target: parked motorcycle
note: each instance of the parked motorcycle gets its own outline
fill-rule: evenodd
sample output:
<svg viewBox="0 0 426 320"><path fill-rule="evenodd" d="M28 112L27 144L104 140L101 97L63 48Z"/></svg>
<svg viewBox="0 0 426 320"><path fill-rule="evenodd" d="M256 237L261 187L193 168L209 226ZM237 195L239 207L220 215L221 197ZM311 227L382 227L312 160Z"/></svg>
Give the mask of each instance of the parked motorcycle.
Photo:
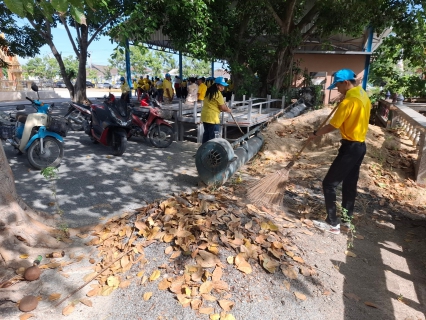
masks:
<svg viewBox="0 0 426 320"><path fill-rule="evenodd" d="M111 146L113 150L113 155L120 156L125 152L127 145L127 138L130 133L132 120L131 109L125 103L121 103L121 101L116 101L114 95L110 94L104 101L102 104L92 104L90 107L91 117L86 119L82 122L85 133L89 135L94 142L98 142L106 146Z"/></svg>
<svg viewBox="0 0 426 320"><path fill-rule="evenodd" d="M146 106L142 104L145 98L141 98L141 107L133 107L132 118L132 128L130 132L130 136L144 136L149 138L149 140L155 147L164 148L168 147L173 141L173 130L171 124L165 120L163 116L164 113L157 101L156 105L156 107ZM154 103L156 102L153 98Z"/></svg>
<svg viewBox="0 0 426 320"><path fill-rule="evenodd" d="M84 130L83 125L83 121L91 117L91 109L90 105L86 105L70 101L66 103L69 105L67 113L64 116L65 119L67 119L70 125L71 130L76 131L82 131Z"/></svg>
<svg viewBox="0 0 426 320"><path fill-rule="evenodd" d="M38 100L33 100L27 97L25 99L30 100L37 113L24 113L25 106L17 106L17 115L9 114L9 122L5 121L0 121L0 137L16 148L22 153L26 152L29 163L36 169L43 169L50 166L53 167L58 167L63 157L63 139L66 135L68 130L68 124L65 119L51 116L50 114L54 107L53 102L51 105L42 103L39 99L38 88L33 82L31 89L36 92L38 96Z"/></svg>

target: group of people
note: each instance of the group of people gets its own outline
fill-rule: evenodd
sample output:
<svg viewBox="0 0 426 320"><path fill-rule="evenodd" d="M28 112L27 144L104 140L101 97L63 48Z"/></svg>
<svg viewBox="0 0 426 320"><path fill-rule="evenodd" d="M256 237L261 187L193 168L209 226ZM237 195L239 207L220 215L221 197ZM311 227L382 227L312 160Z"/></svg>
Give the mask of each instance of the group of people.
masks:
<svg viewBox="0 0 426 320"><path fill-rule="evenodd" d="M371 105L368 95L356 82L356 75L351 69L341 69L334 74L334 82L327 89L337 88L339 92L345 96L343 100L338 106L334 115L328 124L309 135L309 141L335 130L339 130L342 138L338 154L331 165L322 183L327 217L325 221L314 221L314 225L321 230L336 234L340 234L340 223L337 216L336 199L336 187L342 183L342 207L346 213L345 219L341 222L346 227L350 226L354 210L354 206L357 193L357 185L361 165L366 152L365 140L368 128ZM223 93L229 85L223 77L218 77L214 79L209 79L210 83L206 85L204 78L197 78L188 78L186 103L202 102L201 119L204 130L202 142L204 143L215 138L215 131L220 131L220 112L226 112L231 113L231 109L226 105ZM164 95L164 103L173 101L174 92L170 74L166 74L162 84ZM122 76L122 90L129 90ZM180 89L182 84L178 82ZM182 90L179 95L182 97Z"/></svg>

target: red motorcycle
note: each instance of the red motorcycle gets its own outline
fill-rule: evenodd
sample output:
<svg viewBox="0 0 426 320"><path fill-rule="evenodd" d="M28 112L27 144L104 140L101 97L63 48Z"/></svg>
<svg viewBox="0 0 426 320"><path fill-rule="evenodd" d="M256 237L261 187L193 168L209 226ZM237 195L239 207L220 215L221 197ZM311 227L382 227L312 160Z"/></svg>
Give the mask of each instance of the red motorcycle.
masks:
<svg viewBox="0 0 426 320"><path fill-rule="evenodd" d="M141 136L148 137L150 142L156 147L165 148L169 146L173 141L173 135L174 133L171 124L165 120L163 116L164 110L162 110L158 102L154 99L151 100L146 93L146 96L141 98L141 107L132 107L132 126L130 132L130 136Z"/></svg>

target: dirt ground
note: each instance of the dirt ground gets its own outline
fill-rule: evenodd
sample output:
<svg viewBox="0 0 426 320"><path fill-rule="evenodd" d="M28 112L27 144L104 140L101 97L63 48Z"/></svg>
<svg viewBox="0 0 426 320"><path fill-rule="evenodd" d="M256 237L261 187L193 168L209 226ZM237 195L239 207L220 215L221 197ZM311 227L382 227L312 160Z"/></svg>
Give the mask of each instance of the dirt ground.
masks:
<svg viewBox="0 0 426 320"><path fill-rule="evenodd" d="M284 199L284 208L275 209L253 206L246 197L246 187L260 177L283 167L301 147L308 135L332 109L323 109L308 113L295 119L281 120L271 124L264 133L266 145L259 154L223 187L206 189L174 197L87 229L71 232L70 246L63 258L43 259L41 279L33 282L19 281L8 288L0 289L0 314L2 319L27 319L31 313L34 319L226 319L426 319L426 190L412 181L416 150L402 131L391 132L371 125L366 142L368 150L361 171L353 232L344 232L339 235L324 233L312 227L312 220L324 218L321 182L332 160L336 156L340 138L338 133L329 134L310 145L290 171ZM40 299L37 309L25 314L18 310L17 303L26 294L32 294ZM23 257L22 266L28 266L32 257ZM87 281L88 285L67 297Z"/></svg>

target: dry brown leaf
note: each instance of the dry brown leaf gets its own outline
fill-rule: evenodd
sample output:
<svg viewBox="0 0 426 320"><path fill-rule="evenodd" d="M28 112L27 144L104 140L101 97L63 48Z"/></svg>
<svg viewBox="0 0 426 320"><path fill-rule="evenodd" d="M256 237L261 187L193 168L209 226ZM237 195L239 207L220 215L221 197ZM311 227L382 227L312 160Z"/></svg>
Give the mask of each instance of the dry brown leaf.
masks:
<svg viewBox="0 0 426 320"><path fill-rule="evenodd" d="M75 307L75 305L73 304L69 304L69 305L65 307L62 311L62 313L65 317L66 316L70 314L74 311Z"/></svg>
<svg viewBox="0 0 426 320"><path fill-rule="evenodd" d="M92 301L89 299L82 298L84 299L80 299L80 302L85 305L89 307L90 307L94 306L92 305Z"/></svg>
<svg viewBox="0 0 426 320"><path fill-rule="evenodd" d="M88 274L83 278L84 282L86 282L92 279L97 275L99 274L97 272L93 272L93 273Z"/></svg>
<svg viewBox="0 0 426 320"><path fill-rule="evenodd" d="M290 290L290 286L291 286L290 282L289 282L285 280L284 281L283 283L285 287L288 291Z"/></svg>
<svg viewBox="0 0 426 320"><path fill-rule="evenodd" d="M202 298L207 301L216 301L217 299L217 298L209 294L202 294Z"/></svg>
<svg viewBox="0 0 426 320"><path fill-rule="evenodd" d="M169 258L171 259L175 259L179 257L181 255L181 251L174 251Z"/></svg>
<svg viewBox="0 0 426 320"><path fill-rule="evenodd" d="M308 235L311 236L314 234L314 233L308 230L302 230L303 233Z"/></svg>
<svg viewBox="0 0 426 320"><path fill-rule="evenodd" d="M172 246L168 246L165 250L165 254L167 254L167 255L172 253L173 251L173 247Z"/></svg>
<svg viewBox="0 0 426 320"><path fill-rule="evenodd" d="M317 252L321 254L324 254L325 252L325 251L320 249L316 249Z"/></svg>
<svg viewBox="0 0 426 320"><path fill-rule="evenodd" d="M360 297L359 297L353 293L344 293L344 297L345 296L348 298L358 302L359 301L361 300Z"/></svg>
<svg viewBox="0 0 426 320"><path fill-rule="evenodd" d="M209 252L204 250L200 250L196 258L197 264L204 268L208 268L216 266L216 264L220 262L220 261L217 256Z"/></svg>
<svg viewBox="0 0 426 320"><path fill-rule="evenodd" d="M358 256L354 253L348 250L347 250L344 252L346 256L352 257L356 257Z"/></svg>
<svg viewBox="0 0 426 320"><path fill-rule="evenodd" d="M232 256L228 256L227 258L227 262L232 265L233 263L234 265L234 257Z"/></svg>
<svg viewBox="0 0 426 320"><path fill-rule="evenodd" d="M98 295L98 292L99 294L101 288L99 287L97 287L93 289L86 293L88 294L85 294L89 297Z"/></svg>
<svg viewBox="0 0 426 320"><path fill-rule="evenodd" d="M27 254L22 254L18 257L21 259L26 259L30 256Z"/></svg>
<svg viewBox="0 0 426 320"><path fill-rule="evenodd" d="M236 320L236 318L231 314L223 314L220 319L223 320Z"/></svg>
<svg viewBox="0 0 426 320"><path fill-rule="evenodd" d="M187 298L185 294L177 294L177 298L179 302L180 302L183 307L186 307L190 305L191 301L191 299Z"/></svg>
<svg viewBox="0 0 426 320"><path fill-rule="evenodd" d="M143 299L144 301L148 301L151 297L153 293L151 292L145 292L143 295Z"/></svg>
<svg viewBox="0 0 426 320"><path fill-rule="evenodd" d="M166 278L164 279L158 284L158 288L161 290L165 290L169 288L171 284L171 282Z"/></svg>
<svg viewBox="0 0 426 320"><path fill-rule="evenodd" d="M367 301L363 303L368 306L370 307L377 308L379 307L375 304L371 302Z"/></svg>
<svg viewBox="0 0 426 320"><path fill-rule="evenodd" d="M89 263L93 264L97 261L95 259L91 258L89 259Z"/></svg>
<svg viewBox="0 0 426 320"><path fill-rule="evenodd" d="M61 296L61 294L59 293L54 293L50 295L49 295L48 299L49 301L53 301L58 300Z"/></svg>
<svg viewBox="0 0 426 320"><path fill-rule="evenodd" d="M358 234L354 236L356 237L354 238L361 240L365 239L364 236Z"/></svg>
<svg viewBox="0 0 426 320"><path fill-rule="evenodd" d="M296 256L294 256L293 259L294 260L300 263L304 264L305 263L303 259L303 258Z"/></svg>
<svg viewBox="0 0 426 320"><path fill-rule="evenodd" d="M218 268L217 266L213 272L212 277L212 281L219 281L221 278L223 274L223 269L219 267Z"/></svg>
<svg viewBox="0 0 426 320"><path fill-rule="evenodd" d="M193 300L192 300L190 304L191 304L191 308L194 310L198 310L201 306L202 305L202 301L199 299L195 299Z"/></svg>
<svg viewBox="0 0 426 320"><path fill-rule="evenodd" d="M208 315L213 313L214 312L214 308L212 307L207 307L201 308L201 307L198 309L199 313L203 314L207 314Z"/></svg>
<svg viewBox="0 0 426 320"><path fill-rule="evenodd" d="M230 311L234 306L234 302L233 302L229 300L219 300L218 302L221 308L225 311Z"/></svg>
<svg viewBox="0 0 426 320"><path fill-rule="evenodd" d="M199 290L200 294L206 294L210 293L213 288L213 283L211 281L207 281L205 282L201 285Z"/></svg>
<svg viewBox="0 0 426 320"><path fill-rule="evenodd" d="M306 300L306 296L303 294L299 292L295 291L294 294L298 299L303 301Z"/></svg>
<svg viewBox="0 0 426 320"><path fill-rule="evenodd" d="M161 274L160 270L155 270L150 276L149 279L149 281L152 281L150 282L154 281L159 278Z"/></svg>
<svg viewBox="0 0 426 320"><path fill-rule="evenodd" d="M289 266L281 265L281 269L284 275L289 278L292 279L297 279L297 273L294 267Z"/></svg>
<svg viewBox="0 0 426 320"><path fill-rule="evenodd" d="M218 314L210 314L210 320L220 320L220 315Z"/></svg>
<svg viewBox="0 0 426 320"><path fill-rule="evenodd" d="M119 287L123 289L128 287L131 283L131 282L130 280L126 280L122 282L119 284Z"/></svg>
<svg viewBox="0 0 426 320"><path fill-rule="evenodd" d="M247 274L249 274L252 272L252 268L250 264L246 261L243 255L244 254L239 253L235 258L235 261L234 261L237 268L239 270Z"/></svg>
<svg viewBox="0 0 426 320"><path fill-rule="evenodd" d="M229 290L229 287L227 283L222 280L218 281L213 282L213 288L216 290L221 291L225 290Z"/></svg>
<svg viewBox="0 0 426 320"><path fill-rule="evenodd" d="M19 320L26 320L32 317L34 317L34 314L30 313L26 313L24 314L23 314L19 316Z"/></svg>
<svg viewBox="0 0 426 320"><path fill-rule="evenodd" d="M277 261L270 258L266 256L262 256L262 265L267 271L271 273L275 273L277 267L280 266L280 263Z"/></svg>

